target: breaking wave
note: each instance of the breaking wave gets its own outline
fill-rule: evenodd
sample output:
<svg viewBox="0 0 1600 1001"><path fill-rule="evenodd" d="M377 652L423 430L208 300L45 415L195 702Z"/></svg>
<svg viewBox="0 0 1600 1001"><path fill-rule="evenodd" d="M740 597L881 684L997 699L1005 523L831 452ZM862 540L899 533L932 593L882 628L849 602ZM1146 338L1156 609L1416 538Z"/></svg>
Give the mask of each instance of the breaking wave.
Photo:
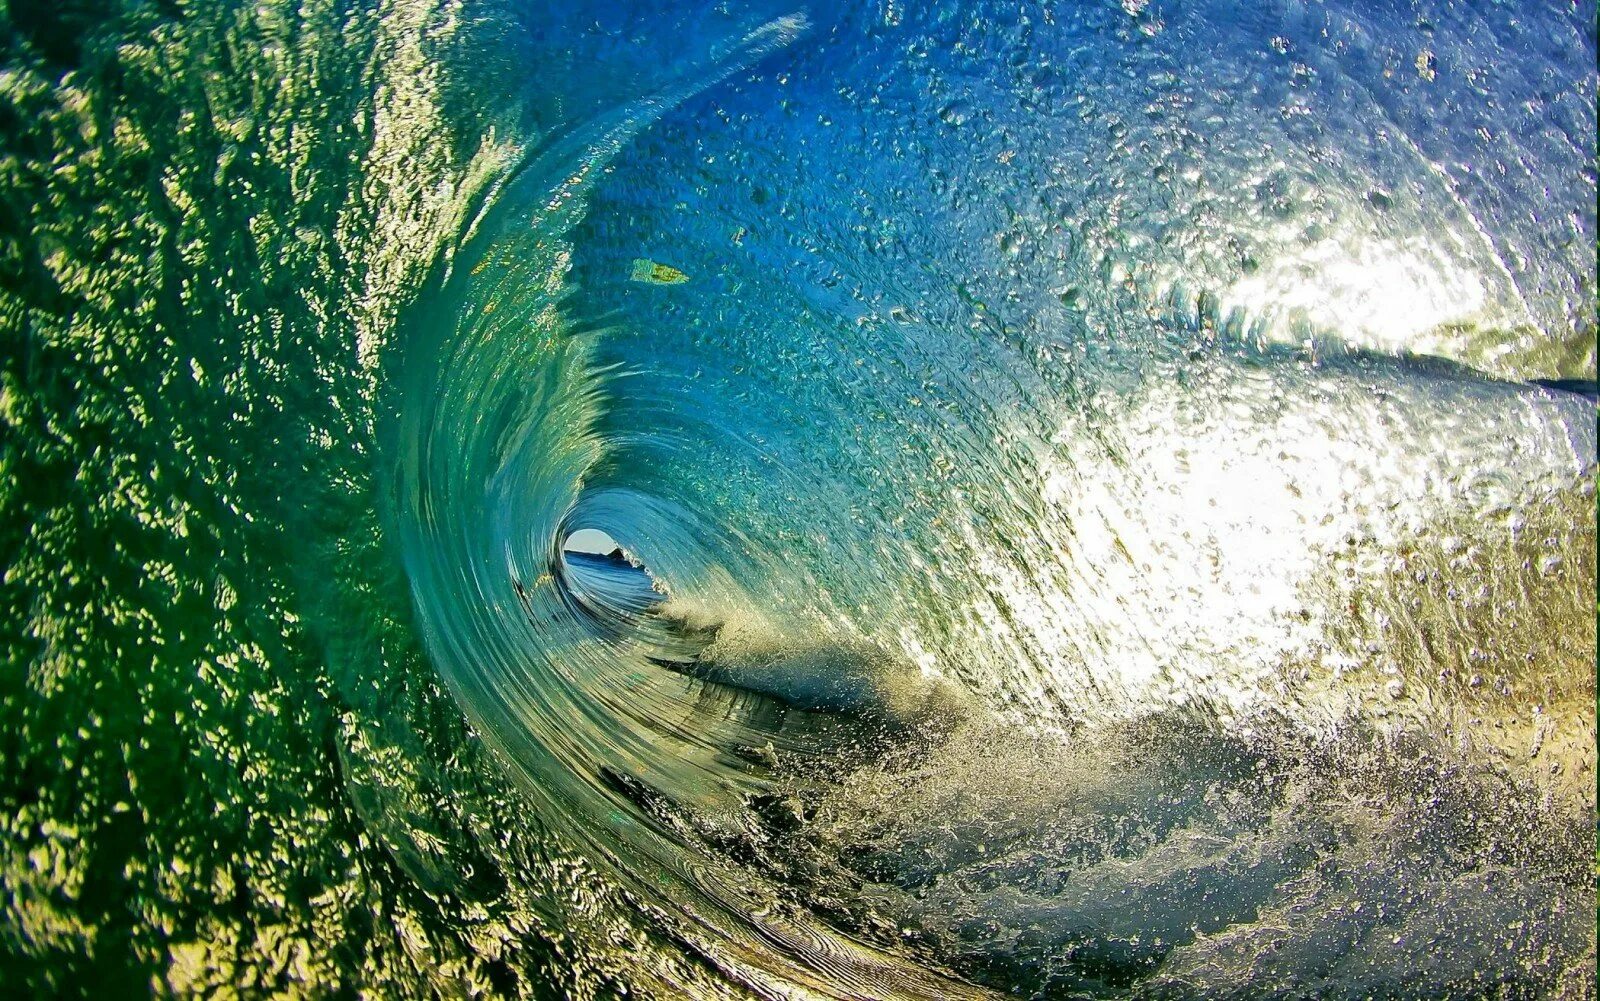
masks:
<svg viewBox="0 0 1600 1001"><path fill-rule="evenodd" d="M4 204L6 650L4 949L22 983L39 988L330 992L903 998L1594 996L1595 92L1593 10L1275 3L774 7L416 3L134 6L43 14L13 3L0 113L11 192ZM567 551L582 528L616 540L615 558Z"/></svg>

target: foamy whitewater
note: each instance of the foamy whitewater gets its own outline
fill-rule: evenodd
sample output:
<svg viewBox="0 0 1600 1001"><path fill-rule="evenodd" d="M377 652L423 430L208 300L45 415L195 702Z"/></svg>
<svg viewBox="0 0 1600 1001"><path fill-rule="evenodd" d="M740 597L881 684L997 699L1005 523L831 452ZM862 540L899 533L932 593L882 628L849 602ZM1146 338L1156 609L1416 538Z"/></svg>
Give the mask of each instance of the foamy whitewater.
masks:
<svg viewBox="0 0 1600 1001"><path fill-rule="evenodd" d="M717 4L427 0L11 4L0 12L0 420L0 651L0 993L41 996L852 998L1591 998L1595 996L1596 10L1592 4L1209 2ZM617 544L615 555L566 551L586 528Z"/></svg>

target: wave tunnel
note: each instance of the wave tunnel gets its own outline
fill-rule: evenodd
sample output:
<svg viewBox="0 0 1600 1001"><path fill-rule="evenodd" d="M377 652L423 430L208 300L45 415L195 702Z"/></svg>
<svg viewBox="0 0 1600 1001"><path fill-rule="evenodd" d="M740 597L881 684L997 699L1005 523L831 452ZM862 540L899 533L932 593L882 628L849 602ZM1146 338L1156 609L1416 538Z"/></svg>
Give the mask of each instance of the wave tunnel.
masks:
<svg viewBox="0 0 1600 1001"><path fill-rule="evenodd" d="M1145 0L647 4L623 0L309 0L11 3L0 7L0 563L0 989L42 996L922 999L1595 997L1596 13L1592 3Z"/></svg>

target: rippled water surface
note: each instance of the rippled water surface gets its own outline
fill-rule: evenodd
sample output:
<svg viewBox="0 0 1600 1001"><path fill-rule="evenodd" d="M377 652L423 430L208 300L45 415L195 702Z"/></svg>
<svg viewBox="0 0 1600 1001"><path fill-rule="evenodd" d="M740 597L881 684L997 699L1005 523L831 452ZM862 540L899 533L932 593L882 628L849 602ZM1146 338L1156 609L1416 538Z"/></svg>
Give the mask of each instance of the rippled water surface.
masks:
<svg viewBox="0 0 1600 1001"><path fill-rule="evenodd" d="M1596 10L1592 3L1134 1L679 5L527 0L10 1L0 18L0 825L0 992L26 996L862 998L1579 998L1595 996ZM569 551L568 537L612 539L616 554Z"/></svg>

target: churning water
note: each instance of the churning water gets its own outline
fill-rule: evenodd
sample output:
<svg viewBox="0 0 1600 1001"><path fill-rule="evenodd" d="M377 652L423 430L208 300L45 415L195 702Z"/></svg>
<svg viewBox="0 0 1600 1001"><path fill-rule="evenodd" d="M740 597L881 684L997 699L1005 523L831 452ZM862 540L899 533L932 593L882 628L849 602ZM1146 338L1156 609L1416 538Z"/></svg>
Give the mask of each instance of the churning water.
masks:
<svg viewBox="0 0 1600 1001"><path fill-rule="evenodd" d="M0 564L0 992L87 995L973 998L1594 997L1596 12L1593 3L1144 0L649 4L609 0L12 0L0 9ZM565 551L584 528L616 539L618 557Z"/></svg>

